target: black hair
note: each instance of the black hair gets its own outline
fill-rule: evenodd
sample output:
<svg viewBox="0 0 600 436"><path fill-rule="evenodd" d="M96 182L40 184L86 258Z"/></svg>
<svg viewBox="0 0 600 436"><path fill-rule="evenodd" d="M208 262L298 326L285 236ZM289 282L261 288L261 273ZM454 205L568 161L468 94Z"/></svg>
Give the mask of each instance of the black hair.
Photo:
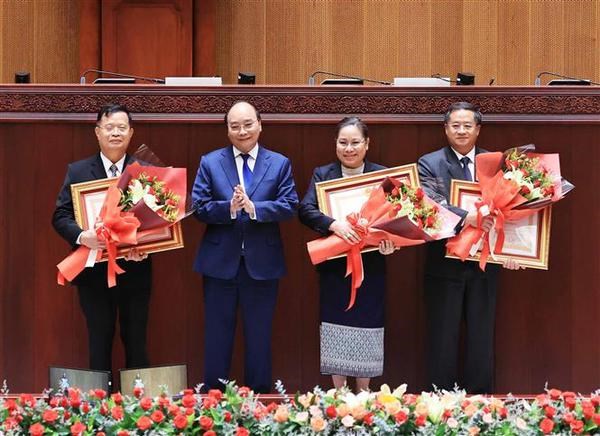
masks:
<svg viewBox="0 0 600 436"><path fill-rule="evenodd" d="M254 110L258 121L261 121L261 117L259 112L257 108L255 106L248 102L244 100L238 100L231 104L231 105L225 114L224 119L225 124L228 125L228 115L232 108L236 105L240 103L245 103L251 106Z"/></svg>
<svg viewBox="0 0 600 436"><path fill-rule="evenodd" d="M482 121L482 114L479 108L472 104L464 101L459 101L461 102L456 102L451 104L448 108L445 114L444 119L444 124L448 123L452 113L459 110L465 110L473 112L476 125L480 125Z"/></svg>
<svg viewBox="0 0 600 436"><path fill-rule="evenodd" d="M339 135L340 131L344 128L348 126L356 126L359 130L364 138L364 139L368 139L368 127L360 118L355 116L346 117L341 120L337 125L336 130L336 140Z"/></svg>
<svg viewBox="0 0 600 436"><path fill-rule="evenodd" d="M97 122L98 124L105 115L107 117L113 114L120 112L126 113L130 125L132 125L133 120L129 111L125 105L115 103L111 103L106 105L102 107L98 113L97 118Z"/></svg>

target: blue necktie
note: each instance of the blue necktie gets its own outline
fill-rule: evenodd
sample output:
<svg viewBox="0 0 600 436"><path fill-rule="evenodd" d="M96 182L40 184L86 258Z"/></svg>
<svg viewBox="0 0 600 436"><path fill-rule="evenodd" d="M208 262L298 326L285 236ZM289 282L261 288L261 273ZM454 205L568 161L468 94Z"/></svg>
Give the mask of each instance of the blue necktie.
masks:
<svg viewBox="0 0 600 436"><path fill-rule="evenodd" d="M464 179L468 181L473 181L471 172L470 172L468 164L470 163L470 158L465 156L466 157L461 158L460 161L463 167Z"/></svg>
<svg viewBox="0 0 600 436"><path fill-rule="evenodd" d="M246 192L247 192L251 185L253 177L253 173L250 168L248 164L248 160L251 156L248 154L241 154L241 156L243 160L243 173L244 187Z"/></svg>

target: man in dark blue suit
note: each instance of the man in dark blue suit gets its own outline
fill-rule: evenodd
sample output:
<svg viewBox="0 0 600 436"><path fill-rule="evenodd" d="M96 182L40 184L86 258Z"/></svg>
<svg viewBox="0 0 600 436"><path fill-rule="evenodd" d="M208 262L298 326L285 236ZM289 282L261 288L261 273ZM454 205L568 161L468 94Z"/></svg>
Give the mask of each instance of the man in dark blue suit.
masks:
<svg viewBox="0 0 600 436"><path fill-rule="evenodd" d="M231 107L225 117L229 139L232 145L212 152L202 157L192 192L196 217L207 225L193 268L203 275L205 316L205 383L208 388L220 388L219 379L228 379L235 333L237 306L241 306L245 343L245 383L256 392L269 392L271 388L271 330L279 280L286 272L281 236L278 222L294 217L298 201L289 160L281 154L267 150L257 143L262 129L260 115L254 106L240 100Z"/></svg>
<svg viewBox="0 0 600 436"><path fill-rule="evenodd" d="M117 286L109 288L107 284L107 262L101 262L87 268L77 276L73 282L78 288L80 304L86 319L89 343L89 364L91 369L110 371L113 342L117 312L119 313L120 333L125 349L127 367L141 367L149 365L146 347L146 334L152 277L150 260L147 254L131 249L124 260L118 260L119 265L127 272L117 276ZM52 222L55 229L74 249L81 244L92 249L104 249L106 244L98 239L94 229L83 230L75 221L70 184L120 176L126 166L134 161L126 152L133 134L132 119L126 107L118 104L111 104L101 108L98 114L95 132L99 145L100 151L91 157L72 163L68 167L64 183L58 196Z"/></svg>
<svg viewBox="0 0 600 436"><path fill-rule="evenodd" d="M428 327L428 354L427 358L430 383L444 389L452 389L456 383L463 387L470 393L490 393L493 389L493 349L498 265L488 264L485 272L480 270L477 262L445 258L445 239L427 244L424 285ZM486 151L475 146L480 131L482 116L478 109L469 103L459 102L451 105L445 116L445 132L450 145L423 156L418 161L419 175L426 193L463 218L459 227L466 225L477 226L477 213L448 205L450 183L452 179L475 181L475 156ZM461 321L465 321L465 365L462 384L458 376L458 353ZM489 231L494 223L490 215L483 219L482 226L485 231ZM513 259L504 263L504 268L515 269L521 268Z"/></svg>

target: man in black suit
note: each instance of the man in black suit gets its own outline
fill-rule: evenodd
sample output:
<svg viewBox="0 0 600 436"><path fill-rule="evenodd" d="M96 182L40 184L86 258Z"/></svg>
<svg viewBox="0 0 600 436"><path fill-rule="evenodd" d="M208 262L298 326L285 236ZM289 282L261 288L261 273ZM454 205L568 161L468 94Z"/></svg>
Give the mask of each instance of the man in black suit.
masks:
<svg viewBox="0 0 600 436"><path fill-rule="evenodd" d="M428 327L428 355L427 359L430 383L440 388L452 389L456 383L463 387L470 393L490 393L493 389L493 349L498 265L488 264L485 272L480 270L477 262L445 258L445 239L427 244L424 285ZM450 105L445 115L445 132L450 145L423 156L418 161L419 176L427 194L438 200L443 197L441 204L464 218L460 226L477 225L477 212L464 210L448 204L451 179L475 181L475 156L486 151L475 146L480 131L482 116L479 110L470 103L460 102ZM462 384L458 381L458 353L461 323L464 318L466 328L464 370ZM483 218L482 226L485 231L489 231L493 224L492 216ZM504 263L504 268L515 269L522 268L513 259Z"/></svg>
<svg viewBox="0 0 600 436"><path fill-rule="evenodd" d="M151 285L151 262L147 255L132 248L123 261L117 263L127 272L117 276L117 286L109 288L107 284L107 262L97 263L81 272L73 282L78 288L80 305L85 316L88 330L89 348L89 364L91 369L109 371L111 367L112 348L117 312L119 313L120 333L125 349L127 367L138 367L149 366L146 348L146 332ZM55 229L74 249L79 245L84 245L92 249L105 249L105 243L98 239L94 229L83 230L75 221L70 184L120 176L125 166L134 161L126 152L133 134L132 119L126 107L116 104L103 106L98 114L95 132L100 148L100 152L88 158L69 164L64 183L58 196L52 222Z"/></svg>

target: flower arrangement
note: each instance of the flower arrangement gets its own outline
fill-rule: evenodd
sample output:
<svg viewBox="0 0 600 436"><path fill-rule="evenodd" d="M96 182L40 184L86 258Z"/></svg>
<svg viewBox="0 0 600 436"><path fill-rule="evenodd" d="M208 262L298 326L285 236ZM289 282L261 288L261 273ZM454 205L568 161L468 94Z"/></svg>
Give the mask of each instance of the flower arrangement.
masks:
<svg viewBox="0 0 600 436"><path fill-rule="evenodd" d="M558 182L546 167L541 164L539 157L530 157L523 151L519 147L508 150L502 168L504 175L504 179L511 180L517 184L519 188L519 193L529 201L533 201L545 198L551 198L555 192L555 187Z"/></svg>
<svg viewBox="0 0 600 436"><path fill-rule="evenodd" d="M128 211L142 200L151 210L157 213L166 220L173 223L177 220L179 213L178 205L181 197L165 186L165 182L159 179L156 175L150 176L145 172L141 172L135 177L130 179L126 190L121 190L121 199L118 205L123 207L123 211Z"/></svg>
<svg viewBox="0 0 600 436"><path fill-rule="evenodd" d="M309 393L287 396L279 381L277 387L281 394L282 402L265 404L248 388L229 383L224 391L210 390L206 396L187 389L181 396L172 398L164 394L155 398L145 396L142 388L134 388L133 397L116 393L109 396L102 390L89 391L86 395L75 389L69 389L67 393L47 399L35 399L30 395L22 395L16 399L0 399L0 434L11 435L114 435L121 436L141 434L164 435L189 434L210 436L285 435L410 435L415 434L438 435L491 435L596 434L600 431L600 391L586 397L573 393L550 389L531 400L509 397L503 400L485 396L467 396L464 391L439 391L417 395L406 393L406 384L392 391L386 384L377 392L362 392L356 395L346 389L324 391L318 388Z"/></svg>
<svg viewBox="0 0 600 436"><path fill-rule="evenodd" d="M386 200L393 204L393 209L390 211L389 218L397 218L406 216L421 229L429 232L437 230L441 224L438 216L439 206L434 203L426 201L425 193L421 187L415 188L396 179L390 179L395 185L389 193L386 193Z"/></svg>

